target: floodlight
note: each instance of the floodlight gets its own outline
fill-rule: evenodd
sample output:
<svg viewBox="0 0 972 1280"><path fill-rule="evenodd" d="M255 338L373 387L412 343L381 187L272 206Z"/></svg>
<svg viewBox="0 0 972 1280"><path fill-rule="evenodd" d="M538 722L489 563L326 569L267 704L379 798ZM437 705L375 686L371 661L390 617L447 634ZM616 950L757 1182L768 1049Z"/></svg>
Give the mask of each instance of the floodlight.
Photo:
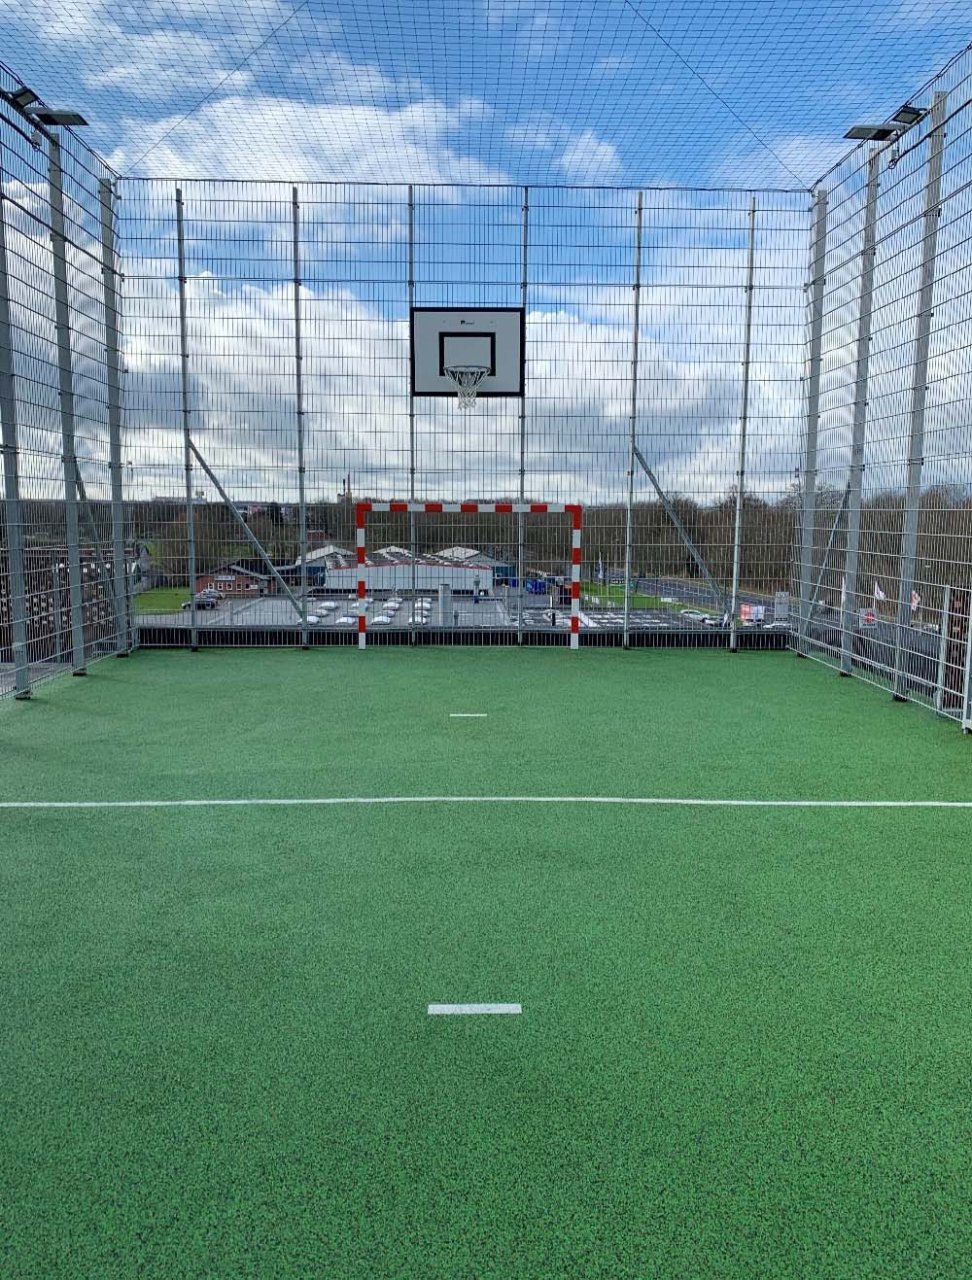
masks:
<svg viewBox="0 0 972 1280"><path fill-rule="evenodd" d="M47 126L85 126L89 123L83 116L76 112L68 111L56 111L45 110L32 113L35 119L40 123Z"/></svg>
<svg viewBox="0 0 972 1280"><path fill-rule="evenodd" d="M904 128L909 128L921 120L926 113L925 110L906 104L897 110L891 118L893 123Z"/></svg>
<svg viewBox="0 0 972 1280"><path fill-rule="evenodd" d="M34 103L39 101L39 96L33 91L23 84L20 89L10 93L8 96L12 104L21 110L28 108Z"/></svg>
<svg viewBox="0 0 972 1280"><path fill-rule="evenodd" d="M881 142L891 141L898 136L899 128L889 124L879 125L861 125L853 126L844 136L848 139Z"/></svg>

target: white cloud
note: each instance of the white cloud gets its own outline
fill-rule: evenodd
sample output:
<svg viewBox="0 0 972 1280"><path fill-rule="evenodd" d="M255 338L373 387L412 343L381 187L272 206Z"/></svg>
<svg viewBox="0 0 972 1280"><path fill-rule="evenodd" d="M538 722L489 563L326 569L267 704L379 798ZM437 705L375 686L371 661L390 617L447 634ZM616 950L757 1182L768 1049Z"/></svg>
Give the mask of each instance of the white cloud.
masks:
<svg viewBox="0 0 972 1280"><path fill-rule="evenodd" d="M570 180L582 183L614 183L621 178L623 168L616 146L598 137L591 129L577 134L552 115L542 112L533 112L505 131L506 141L512 146L550 153L557 152L552 161L553 166Z"/></svg>
<svg viewBox="0 0 972 1280"><path fill-rule="evenodd" d="M82 71L81 80L90 90L111 89L138 96L143 103L158 102L179 98L192 100L218 85L228 93L241 91L253 83L252 73L244 69L232 69L217 46L207 38L187 32L154 32L138 36L114 27L112 42L113 60L103 68Z"/></svg>
<svg viewBox="0 0 972 1280"><path fill-rule="evenodd" d="M298 88L319 98L325 97L346 102L373 102L383 100L386 105L410 98L426 96L426 92L418 78L397 79L387 76L377 67L354 62L335 50L315 52L293 64L289 70L290 79Z"/></svg>
<svg viewBox="0 0 972 1280"><path fill-rule="evenodd" d="M608 183L618 180L622 171L621 161L614 144L601 140L590 129L569 139L555 163L570 181L581 183L589 182Z"/></svg>
<svg viewBox="0 0 972 1280"><path fill-rule="evenodd" d="M207 104L183 122L178 114L148 125L135 119L123 123L121 144L108 156L111 164L121 172L188 178L232 177L244 181L380 181L406 173L414 183L451 181L461 173L470 182L504 182L502 172L462 157L449 138L482 112L481 105L465 101L451 108L437 101L422 101L394 111L369 105L329 106L260 95L224 98ZM234 156L247 155L242 165L234 158L232 174L226 172L225 139L249 139L246 149L234 148ZM144 163L138 158L148 150Z"/></svg>

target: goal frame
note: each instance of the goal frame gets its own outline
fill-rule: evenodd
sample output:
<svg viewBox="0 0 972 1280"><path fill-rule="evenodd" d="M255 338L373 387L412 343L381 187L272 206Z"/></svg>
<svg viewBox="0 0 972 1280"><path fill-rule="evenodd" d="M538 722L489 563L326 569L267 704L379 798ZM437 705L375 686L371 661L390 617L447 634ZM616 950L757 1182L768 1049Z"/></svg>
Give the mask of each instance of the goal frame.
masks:
<svg viewBox="0 0 972 1280"><path fill-rule="evenodd" d="M367 554L366 527L368 514L375 513L431 514L482 514L543 515L568 514L571 518L570 596L571 600L569 647L574 650L579 648L580 624L580 581L582 548L583 508L580 504L535 502L489 502L395 501L383 502L361 501L355 504L358 617L358 647L363 650L367 645L367 631L366 580L363 573Z"/></svg>

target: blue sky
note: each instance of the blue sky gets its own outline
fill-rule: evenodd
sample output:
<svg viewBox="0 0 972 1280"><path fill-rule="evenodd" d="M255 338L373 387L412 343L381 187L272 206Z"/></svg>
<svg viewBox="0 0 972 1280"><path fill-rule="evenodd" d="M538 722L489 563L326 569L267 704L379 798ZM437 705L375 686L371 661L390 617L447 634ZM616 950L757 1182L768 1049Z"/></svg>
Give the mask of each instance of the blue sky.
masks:
<svg viewBox="0 0 972 1280"><path fill-rule="evenodd" d="M886 116L970 40L968 5L952 0L521 0L17 0L0 0L5 32L2 59L51 103L77 106L91 118L90 140L122 171L161 175L299 179L483 180L567 183L806 186L843 151L842 134L855 119Z"/></svg>
<svg viewBox="0 0 972 1280"><path fill-rule="evenodd" d="M174 179L247 178L248 185L187 186L190 336L197 425L215 466L241 497L293 499L289 182L358 181L806 187L848 147L841 137L852 121L885 118L968 41L966 9L952 0L759 0L664 0L389 0L148 0L135 4L82 0L0 0L6 36L2 58L52 105L79 107L91 121L88 137L119 171ZM532 198L528 346L530 455L541 469L533 493L549 500L616 500L623 492L630 396L634 192L535 192ZM406 483L408 337L404 190L302 188L304 311L312 469L322 492L331 493L350 469L373 495L400 496ZM734 482L748 195L649 192L645 212L639 441L668 488L714 501ZM131 435L148 493L178 488L180 457L173 182L125 186L122 213L127 252L126 381ZM750 487L777 496L789 490L799 458L808 196L760 196ZM517 305L521 193L426 190L417 194L416 301L426 305ZM420 405L418 431L426 475L425 496L508 495L516 482L517 404L494 401L488 412L459 421L448 405ZM848 292L834 323L834 427L839 471L849 422L845 384L855 296ZM884 271L896 385L907 377L912 329L892 244ZM855 235L857 200L840 212ZM906 165L887 184L892 204Z"/></svg>

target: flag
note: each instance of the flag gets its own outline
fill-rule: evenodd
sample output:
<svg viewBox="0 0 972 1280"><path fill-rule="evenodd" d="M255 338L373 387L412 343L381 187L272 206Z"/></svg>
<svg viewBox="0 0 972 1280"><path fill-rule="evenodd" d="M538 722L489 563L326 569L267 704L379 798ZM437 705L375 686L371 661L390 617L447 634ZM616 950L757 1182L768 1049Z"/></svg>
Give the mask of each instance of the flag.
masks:
<svg viewBox="0 0 972 1280"><path fill-rule="evenodd" d="M914 589L911 593L911 610L913 614L917 610L921 603L921 597Z"/></svg>
<svg viewBox="0 0 972 1280"><path fill-rule="evenodd" d="M597 580L603 584L605 579L604 576L603 558L599 555L597 565Z"/></svg>
<svg viewBox="0 0 972 1280"><path fill-rule="evenodd" d="M876 602L881 601L885 601L887 598L885 593L878 582L875 580L874 587L874 599Z"/></svg>

